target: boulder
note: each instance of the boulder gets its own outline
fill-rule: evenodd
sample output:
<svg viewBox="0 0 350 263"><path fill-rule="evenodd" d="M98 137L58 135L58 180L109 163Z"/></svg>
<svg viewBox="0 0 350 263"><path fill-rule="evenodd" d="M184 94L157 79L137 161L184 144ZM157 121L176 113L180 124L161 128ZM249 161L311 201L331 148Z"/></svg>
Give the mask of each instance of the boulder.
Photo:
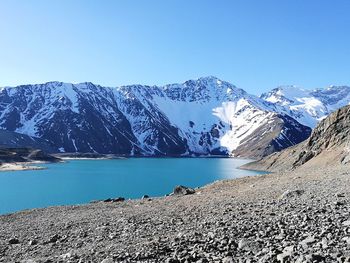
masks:
<svg viewBox="0 0 350 263"><path fill-rule="evenodd" d="M293 198L303 195L302 194L306 191L297 189L295 190L288 190L283 193L280 197L280 199Z"/></svg>
<svg viewBox="0 0 350 263"><path fill-rule="evenodd" d="M185 186L179 185L175 187L173 191L173 195L185 195L194 194L195 192L196 191L192 188L189 188Z"/></svg>

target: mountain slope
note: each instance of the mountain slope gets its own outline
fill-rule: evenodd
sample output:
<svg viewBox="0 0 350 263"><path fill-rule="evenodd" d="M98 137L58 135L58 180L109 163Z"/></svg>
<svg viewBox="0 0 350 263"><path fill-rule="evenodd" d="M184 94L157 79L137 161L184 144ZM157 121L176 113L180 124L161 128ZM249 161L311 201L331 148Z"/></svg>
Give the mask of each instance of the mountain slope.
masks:
<svg viewBox="0 0 350 263"><path fill-rule="evenodd" d="M229 83L213 77L207 77L188 81L182 84L172 84L160 87L154 86L131 85L114 88L102 87L91 83L71 84L59 82L51 82L44 84L2 88L0 92L0 128L41 138L49 141L62 152L87 152L110 153L125 155L170 155L174 156L219 154L249 157L260 157L277 150L291 146L307 138L311 129L300 124L292 118L275 110L273 104L255 96L251 95ZM252 150L250 145L253 140L259 141L257 150ZM273 133L268 131L274 127Z"/></svg>
<svg viewBox="0 0 350 263"><path fill-rule="evenodd" d="M244 90L238 88L227 82L218 79L214 77L208 77L188 81L182 84L173 84L160 87L129 86L120 88L126 95L139 100L151 112L162 112L166 117L174 126L179 128L180 136L186 140L190 153L205 154L232 154L235 156L246 156L253 157L260 156L269 152L261 149L270 148L270 144L273 144L273 140L279 136L283 126L289 126L292 133L296 135L298 142L306 138L311 130L306 127L298 126L295 122L290 126L291 119L282 121L281 115L276 114L270 110L270 104L252 95L247 94ZM249 152L244 150L236 151L239 146L247 143L244 139L258 133L262 126L277 122L282 123L280 131L262 145L260 151ZM295 142L281 140L281 148L290 146L295 144ZM138 119L136 115L133 115L130 121Z"/></svg>
<svg viewBox="0 0 350 263"><path fill-rule="evenodd" d="M260 126L256 131L245 138L237 148L233 151L236 156L246 156L258 159L264 156L266 156L297 144L304 140L308 137L311 132L311 128L302 125L287 115L275 114L271 121L265 124Z"/></svg>
<svg viewBox="0 0 350 263"><path fill-rule="evenodd" d="M0 148L23 148L28 147L34 149L40 149L48 153L53 153L58 151L59 150L46 140L34 137L28 136L30 135L21 134L14 132L4 130L0 130Z"/></svg>
<svg viewBox="0 0 350 263"><path fill-rule="evenodd" d="M272 154L260 160L243 166L242 168L273 171L277 171L293 169L315 165L322 167L330 165L350 164L350 106L346 106L329 115L326 119L322 120L313 131L309 139L293 147L284 150L284 151Z"/></svg>

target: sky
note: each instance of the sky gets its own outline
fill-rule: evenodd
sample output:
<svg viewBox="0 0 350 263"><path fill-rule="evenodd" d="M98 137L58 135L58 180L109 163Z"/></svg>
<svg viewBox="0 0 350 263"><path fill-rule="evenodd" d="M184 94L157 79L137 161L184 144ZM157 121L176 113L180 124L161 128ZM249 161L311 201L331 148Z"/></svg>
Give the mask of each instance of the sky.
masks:
<svg viewBox="0 0 350 263"><path fill-rule="evenodd" d="M87 81L106 86L116 86L132 84L162 85L169 83L176 83L211 75L230 82L254 94L259 94L281 85L297 85L309 89L325 87L331 85L350 85L350 0L344 0L211 0L49 0L0 0L0 86L10 86L58 81L77 83Z"/></svg>

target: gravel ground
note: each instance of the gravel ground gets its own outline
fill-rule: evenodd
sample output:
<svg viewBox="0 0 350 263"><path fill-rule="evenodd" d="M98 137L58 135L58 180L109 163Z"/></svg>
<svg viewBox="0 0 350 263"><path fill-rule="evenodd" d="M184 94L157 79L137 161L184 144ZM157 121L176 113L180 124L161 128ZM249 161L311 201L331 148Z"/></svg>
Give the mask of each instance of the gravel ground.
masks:
<svg viewBox="0 0 350 263"><path fill-rule="evenodd" d="M196 190L194 194L160 198L112 202L102 202L80 206L56 207L26 211L0 217L0 262L101 262L105 263L120 262L292 262L350 262L350 166L343 166L314 169L299 169L291 173L270 174L218 182Z"/></svg>

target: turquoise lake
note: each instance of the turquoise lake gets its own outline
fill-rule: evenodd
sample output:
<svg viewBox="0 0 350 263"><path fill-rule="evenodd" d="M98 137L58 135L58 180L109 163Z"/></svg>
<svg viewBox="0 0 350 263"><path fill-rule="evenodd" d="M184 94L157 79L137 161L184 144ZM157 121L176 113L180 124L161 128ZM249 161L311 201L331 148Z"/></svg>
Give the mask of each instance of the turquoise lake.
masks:
<svg viewBox="0 0 350 263"><path fill-rule="evenodd" d="M85 203L95 200L118 197L131 198L140 198L146 194L151 197L162 196L172 192L175 185L183 185L191 187L199 187L217 180L229 179L259 174L259 172L240 170L236 168L248 162L247 160L228 158L131 158L129 159L105 160L70 160L65 163L47 164L41 165L49 169L41 170L6 172L0 172L0 214L4 214L25 209L58 205L79 204Z"/></svg>

